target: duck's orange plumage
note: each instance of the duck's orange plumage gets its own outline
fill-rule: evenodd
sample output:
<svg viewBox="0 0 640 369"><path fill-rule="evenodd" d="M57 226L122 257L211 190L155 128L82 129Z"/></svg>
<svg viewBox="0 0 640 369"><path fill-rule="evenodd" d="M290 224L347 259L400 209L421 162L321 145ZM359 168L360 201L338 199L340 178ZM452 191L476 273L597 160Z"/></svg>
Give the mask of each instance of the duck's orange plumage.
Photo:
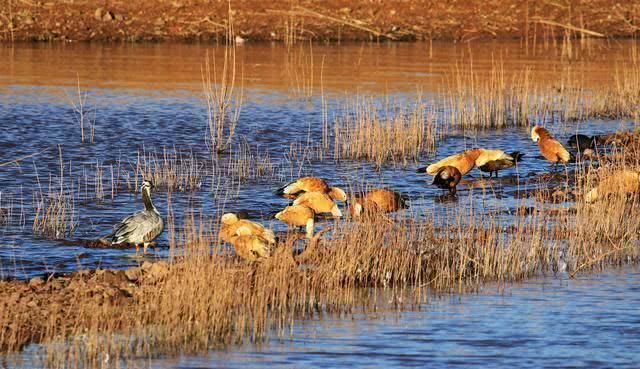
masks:
<svg viewBox="0 0 640 369"><path fill-rule="evenodd" d="M359 194L354 196L349 205L349 211L352 216L357 217L364 213L387 213L396 211L407 206L405 196L398 192L390 189L378 188L380 189L374 189L363 194Z"/></svg>
<svg viewBox="0 0 640 369"><path fill-rule="evenodd" d="M327 194L332 198L339 201L346 201L346 193L341 189L337 187L330 187L323 178L309 176L300 178L276 190L276 194L289 198L294 199L306 192L318 192Z"/></svg>
<svg viewBox="0 0 640 369"><path fill-rule="evenodd" d="M473 169L476 164L476 161L484 151L483 149L470 149L461 153L455 154L440 160L437 162L432 164L425 168L418 169L419 173L425 172L428 174L433 176L437 174L440 169L447 166L455 167L463 175L464 175Z"/></svg>
<svg viewBox="0 0 640 369"><path fill-rule="evenodd" d="M310 208L317 214L326 213L330 213L336 217L341 217L342 214L334 200L328 194L320 192L306 192L295 199L293 203L295 205L304 205Z"/></svg>
<svg viewBox="0 0 640 369"><path fill-rule="evenodd" d="M308 238L312 238L314 231L314 220L315 214L313 210L307 206L303 205L291 205L293 206L288 206L281 211L276 214L275 218L291 226L306 227L306 233Z"/></svg>
<svg viewBox="0 0 640 369"><path fill-rule="evenodd" d="M532 140L538 144L541 153L548 161L555 163L566 163L570 161L572 156L564 147L560 142L554 139L547 129L537 125L532 128L531 135Z"/></svg>
<svg viewBox="0 0 640 369"><path fill-rule="evenodd" d="M270 257L271 251L269 244L266 241L259 237L251 234L242 234L238 235L233 235L229 241L234 247L236 255L248 261L258 261L262 259ZM243 228L241 228L241 234L242 233Z"/></svg>
<svg viewBox="0 0 640 369"><path fill-rule="evenodd" d="M275 243L275 236L273 232L260 224L244 219L240 219L235 213L227 213L222 216L219 234L220 239L226 242L231 242L231 238L237 235L238 231L241 227L249 231L249 235L254 235L261 238L267 242L272 244Z"/></svg>
<svg viewBox="0 0 640 369"><path fill-rule="evenodd" d="M425 168L417 169L420 173L425 172L433 176L435 176L443 167L451 167L456 168L462 177L475 167L479 167L483 170L489 170L493 163L507 160L515 162L515 159L501 150L477 148L473 148L457 154L452 155L432 164Z"/></svg>

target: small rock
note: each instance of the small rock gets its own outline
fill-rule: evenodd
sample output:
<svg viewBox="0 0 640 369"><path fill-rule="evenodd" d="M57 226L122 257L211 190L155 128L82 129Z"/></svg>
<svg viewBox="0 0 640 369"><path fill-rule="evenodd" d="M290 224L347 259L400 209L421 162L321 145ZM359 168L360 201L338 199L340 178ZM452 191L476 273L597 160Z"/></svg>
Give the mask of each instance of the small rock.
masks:
<svg viewBox="0 0 640 369"><path fill-rule="evenodd" d="M164 25L165 23L165 22L162 18L158 18L154 21L153 25L154 23L154 25L159 27Z"/></svg>
<svg viewBox="0 0 640 369"><path fill-rule="evenodd" d="M26 16L22 21L23 24L27 25L31 25L35 23L35 19L33 17L29 16Z"/></svg>
<svg viewBox="0 0 640 369"><path fill-rule="evenodd" d="M37 288L42 286L44 284L44 280L40 277L33 277L35 278L31 278L29 282L29 287L33 288Z"/></svg>
<svg viewBox="0 0 640 369"><path fill-rule="evenodd" d="M101 8L97 8L94 13L94 18L97 20L101 21L102 19L103 13L103 9Z"/></svg>
<svg viewBox="0 0 640 369"><path fill-rule="evenodd" d="M118 21L124 21L125 19L124 15L120 14L115 14L115 20Z"/></svg>
<svg viewBox="0 0 640 369"><path fill-rule="evenodd" d="M247 40L245 39L240 36L235 36L235 43L238 44L242 44Z"/></svg>

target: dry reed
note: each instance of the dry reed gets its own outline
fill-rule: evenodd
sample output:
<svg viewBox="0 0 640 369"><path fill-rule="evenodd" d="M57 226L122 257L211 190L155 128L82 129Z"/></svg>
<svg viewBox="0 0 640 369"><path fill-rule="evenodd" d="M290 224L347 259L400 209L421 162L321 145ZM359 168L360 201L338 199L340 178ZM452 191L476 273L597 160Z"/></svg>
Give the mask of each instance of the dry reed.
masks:
<svg viewBox="0 0 640 369"><path fill-rule="evenodd" d="M373 162L378 166L390 162L405 166L411 161L416 162L421 154L433 152L438 137L435 114L432 110L428 110L419 97L412 106L402 108L394 104L389 104L383 109L378 108L373 100L365 98L356 98L354 102L345 109L343 113L334 120L332 127L326 126L322 129L332 130L334 159L338 160L347 159L365 159ZM323 132L323 137L326 141L331 136L331 132ZM323 142L323 147L329 147L329 142Z"/></svg>
<svg viewBox="0 0 640 369"><path fill-rule="evenodd" d="M231 18L231 9L229 9L229 18L226 42L224 48L224 56L222 69L219 76L216 64L215 54L211 56L212 67L208 53L202 72L203 93L207 106L207 116L208 144L212 154L219 154L227 151L232 144L241 111L243 99L243 77L239 77L241 85L236 93L237 73L236 50L235 38Z"/></svg>

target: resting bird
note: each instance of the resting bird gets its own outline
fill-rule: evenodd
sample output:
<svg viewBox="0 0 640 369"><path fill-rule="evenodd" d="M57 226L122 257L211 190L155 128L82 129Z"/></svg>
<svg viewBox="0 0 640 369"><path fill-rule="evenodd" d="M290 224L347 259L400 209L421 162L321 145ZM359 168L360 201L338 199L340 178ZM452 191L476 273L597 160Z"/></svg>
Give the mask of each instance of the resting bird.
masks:
<svg viewBox="0 0 640 369"><path fill-rule="evenodd" d="M134 244L137 248L142 244L144 248L144 253L146 253L149 244L161 234L164 228L164 223L161 216L153 204L151 199L150 192L154 187L150 181L145 180L141 186L142 198L145 209L127 217L114 227L114 232L106 237L111 239L112 245L125 244Z"/></svg>
<svg viewBox="0 0 640 369"><path fill-rule="evenodd" d="M476 166L483 172L490 172L490 179L495 171L497 178L499 169L500 170L509 168L515 166L520 160L525 155L517 151L508 154L501 150L485 150L485 152L476 159Z"/></svg>
<svg viewBox="0 0 640 369"><path fill-rule="evenodd" d="M543 156L554 164L554 168L559 163L565 164L571 160L572 156L563 146L563 145L552 137L548 130L540 126L537 125L532 128L531 135L532 142L537 142L540 150Z"/></svg>
<svg viewBox="0 0 640 369"><path fill-rule="evenodd" d="M310 208L317 214L327 213L331 213L335 217L341 217L342 213L335 202L332 197L325 193L319 192L305 192L293 201L293 205L304 205Z"/></svg>
<svg viewBox="0 0 640 369"><path fill-rule="evenodd" d="M330 187L323 179L316 177L302 177L278 189L274 193L277 195L292 199L296 198L300 195L307 192L318 192L327 194L333 199L339 201L346 201L346 193L341 189L337 187Z"/></svg>
<svg viewBox="0 0 640 369"><path fill-rule="evenodd" d="M239 257L252 262L267 258L271 256L271 249L269 243L261 237L253 234L253 229L248 226L242 226L237 229L237 234L232 235L229 240L229 241L234 247L236 253Z"/></svg>
<svg viewBox="0 0 640 369"><path fill-rule="evenodd" d="M586 203L590 204L607 197L608 196L618 194L631 194L640 192L640 173L630 170L618 170L605 178L594 188L587 193L584 198Z"/></svg>
<svg viewBox="0 0 640 369"><path fill-rule="evenodd" d="M364 214L372 215L373 214L394 212L400 209L408 207L407 202L407 198L399 192L389 189L379 188L360 194L356 194L351 200L349 204L349 212L352 217L359 217Z"/></svg>
<svg viewBox="0 0 640 369"><path fill-rule="evenodd" d="M276 241L274 233L260 224L246 219L239 219L238 214L230 213L225 213L221 219L221 226L219 232L219 238L227 242L231 243L231 237L238 235L239 228L244 228L249 231L249 235L257 236L258 237L270 244L275 244Z"/></svg>
<svg viewBox="0 0 640 369"><path fill-rule="evenodd" d="M314 221L315 213L310 207L303 205L293 205L286 207L275 215L275 218L291 226L300 227L305 227L306 231L306 237L310 239L313 238L315 222Z"/></svg>
<svg viewBox="0 0 640 369"><path fill-rule="evenodd" d="M433 179L432 184L440 188L449 190L450 195L456 194L457 191L456 186L460 181L462 177L461 173L457 168L450 166L446 166L441 168L436 174Z"/></svg>

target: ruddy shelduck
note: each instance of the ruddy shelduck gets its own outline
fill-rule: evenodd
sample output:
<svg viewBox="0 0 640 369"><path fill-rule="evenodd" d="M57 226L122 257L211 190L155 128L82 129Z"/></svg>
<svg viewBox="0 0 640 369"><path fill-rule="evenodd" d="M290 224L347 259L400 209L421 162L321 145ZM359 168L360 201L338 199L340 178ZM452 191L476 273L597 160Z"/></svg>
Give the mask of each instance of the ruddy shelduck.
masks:
<svg viewBox="0 0 640 369"><path fill-rule="evenodd" d="M537 125L532 128L531 135L532 142L537 142L541 153L545 158L556 165L559 163L567 164L572 158L572 156L559 141L555 140L549 132L548 130L540 126Z"/></svg>
<svg viewBox="0 0 640 369"><path fill-rule="evenodd" d="M302 177L276 190L275 194L286 197L287 198L294 199L306 192L318 192L327 194L333 199L339 201L346 201L346 193L341 189L337 187L330 187L324 179L316 177Z"/></svg>
<svg viewBox="0 0 640 369"><path fill-rule="evenodd" d="M474 168L476 159L481 155L481 149L471 149L460 153L449 156L434 163L426 167L418 168L417 173L426 173L433 176L437 174L440 169L446 166L451 166L456 168L463 176Z"/></svg>
<svg viewBox="0 0 640 369"><path fill-rule="evenodd" d="M418 168L417 173L426 173L433 176L437 174L441 168L448 166L455 167L460 173L462 177L475 167L482 167L481 170L488 172L497 172L497 170L504 169L515 165L516 161L520 160L522 153L514 152L518 157L517 159L501 150L486 149L480 148L473 148L457 154L452 155L441 160L426 167Z"/></svg>
<svg viewBox="0 0 640 369"><path fill-rule="evenodd" d="M286 207L275 215L275 218L291 226L298 227L305 227L307 238L312 238L314 233L314 228L315 224L314 221L315 213L310 207L303 205L293 205Z"/></svg>
<svg viewBox="0 0 640 369"><path fill-rule="evenodd" d="M498 177L498 171L516 166L516 165L524 155L517 151L508 154L501 150L486 150L482 149L483 151L481 155L476 159L475 164L481 171L490 173L491 178L494 172Z"/></svg>
<svg viewBox="0 0 640 369"><path fill-rule="evenodd" d="M584 198L585 202L590 204L607 197L613 195L631 194L640 192L640 173L630 170L619 170L606 177L594 188L587 192Z"/></svg>
<svg viewBox="0 0 640 369"><path fill-rule="evenodd" d="M310 208L317 214L327 213L331 213L335 217L341 217L342 213L333 198L329 195L325 193L319 192L305 192L293 201L293 205L304 205Z"/></svg>
<svg viewBox="0 0 640 369"><path fill-rule="evenodd" d="M443 189L447 189L451 194L456 194L457 191L456 186L460 181L462 177L460 171L456 168L452 166L446 166L441 168L436 174L433 179L432 184L438 187Z"/></svg>
<svg viewBox="0 0 640 369"><path fill-rule="evenodd" d="M253 230L249 227L245 226L241 226L237 231L237 233L230 237L229 241L234 247L236 255L248 261L258 261L262 259L270 257L271 253L271 248L269 243L263 238L253 234Z"/></svg>
<svg viewBox="0 0 640 369"><path fill-rule="evenodd" d="M362 194L357 194L353 196L349 204L349 213L354 217L359 217L365 213L368 214L387 213L396 211L403 208L407 208L407 198L402 194L400 192L389 189L380 188L378 189L374 189Z"/></svg>
<svg viewBox="0 0 640 369"><path fill-rule="evenodd" d="M238 235L238 231L242 228L250 235L258 237L270 244L274 244L276 242L274 234L272 230L266 228L260 224L246 219L239 219L238 215L233 213L225 213L221 219L221 226L219 232L219 238L226 242L231 242L231 238Z"/></svg>

